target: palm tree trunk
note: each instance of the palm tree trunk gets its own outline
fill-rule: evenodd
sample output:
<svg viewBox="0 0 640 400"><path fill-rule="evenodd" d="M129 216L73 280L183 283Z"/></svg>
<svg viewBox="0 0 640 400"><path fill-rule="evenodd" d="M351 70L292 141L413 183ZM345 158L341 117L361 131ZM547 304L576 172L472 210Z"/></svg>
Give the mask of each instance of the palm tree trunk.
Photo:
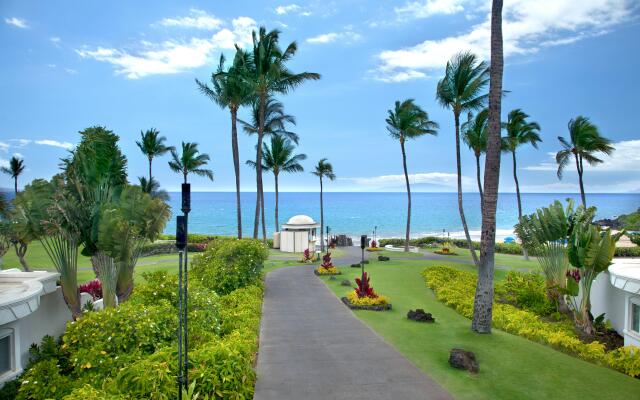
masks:
<svg viewBox="0 0 640 400"><path fill-rule="evenodd" d="M460 146L459 119L459 113L454 111L455 123L456 147L457 175L458 205L460 216L468 246L474 263L477 267L479 263L473 244L471 240L463 208L462 187L461 162Z"/></svg>
<svg viewBox="0 0 640 400"><path fill-rule="evenodd" d="M279 191L278 178L278 174L274 172L275 188L275 232L279 231L278 211L279 199Z"/></svg>
<svg viewBox="0 0 640 400"><path fill-rule="evenodd" d="M582 161L577 154L575 156L577 169L579 180L579 184L581 196L582 205L586 208L586 199L583 182L583 170Z"/></svg>
<svg viewBox="0 0 640 400"><path fill-rule="evenodd" d="M265 212L265 210L264 191L262 189L261 191L261 220L262 230L263 242L266 246L267 241L266 236Z"/></svg>
<svg viewBox="0 0 640 400"><path fill-rule="evenodd" d="M408 200L407 207L407 221L406 225L405 246L404 251L409 253L410 235L411 211L411 194L407 168L405 147L404 144L404 138L401 138L400 141L401 146L403 163L403 167L405 178L407 193Z"/></svg>
<svg viewBox="0 0 640 400"><path fill-rule="evenodd" d="M237 113L238 107L234 105L231 109L232 150L235 176L236 192L236 203L237 225L237 235L238 239L242 239L242 225L241 204L240 181L240 166L237 131Z"/></svg>
<svg viewBox="0 0 640 400"><path fill-rule="evenodd" d="M512 151L513 169L513 175L515 184L517 199L518 213L518 217L519 223L522 219L522 214L521 197L519 187L519 183L517 175L517 166L516 155L515 151ZM525 247L522 246L523 255L525 260L528 261L529 259L528 253Z"/></svg>
<svg viewBox="0 0 640 400"><path fill-rule="evenodd" d="M183 172L184 182L186 184L188 183L187 179L188 173L189 172Z"/></svg>
<svg viewBox="0 0 640 400"><path fill-rule="evenodd" d="M476 165L477 173L476 172L477 178L477 182L481 201L482 203L483 196L483 192L481 179L480 162L480 156L479 154L475 154L476 161Z"/></svg>
<svg viewBox="0 0 640 400"><path fill-rule="evenodd" d="M152 161L153 157L149 156L148 158L149 166L149 182L151 182L152 178Z"/></svg>
<svg viewBox="0 0 640 400"><path fill-rule="evenodd" d="M256 205L254 223L254 227L253 238L257 240L258 236L262 196L262 146L264 130L264 120L265 104L266 98L264 94L260 94L259 103L258 140L256 155L256 187L257 191L256 196Z"/></svg>
<svg viewBox="0 0 640 400"><path fill-rule="evenodd" d="M493 282L495 247L496 212L500 171L500 125L503 67L502 16L503 0L493 0L492 6L491 29L491 48L489 106L487 148L485 159L484 188L482 207L482 226L480 252L480 264L478 268L478 277L474 303L474 310L472 324L472 330L479 333L490 333L492 321L493 291Z"/></svg>
<svg viewBox="0 0 640 400"><path fill-rule="evenodd" d="M320 236L321 252L324 252L324 240L323 236L324 228L323 205L323 185L322 176L320 176L320 199L321 223Z"/></svg>
<svg viewBox="0 0 640 400"><path fill-rule="evenodd" d="M18 192L18 179L16 175L14 178L14 189L16 196Z"/></svg>

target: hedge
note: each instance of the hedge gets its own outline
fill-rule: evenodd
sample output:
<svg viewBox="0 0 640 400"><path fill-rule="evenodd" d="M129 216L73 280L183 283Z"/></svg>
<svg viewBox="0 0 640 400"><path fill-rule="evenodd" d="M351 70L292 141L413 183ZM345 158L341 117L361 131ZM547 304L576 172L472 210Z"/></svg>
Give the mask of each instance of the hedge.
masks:
<svg viewBox="0 0 640 400"><path fill-rule="evenodd" d="M504 331L524 337L530 340L549 345L555 348L583 359L598 364L605 365L631 376L640 376L640 351L631 345L607 352L604 345L596 341L586 344L577 337L570 321L566 320L562 322L548 322L531 311L520 309L512 305L495 302L493 306L493 326ZM473 307L477 276L470 272L464 272L448 267L431 267L423 271L427 286L434 290L437 298L467 318L473 318Z"/></svg>

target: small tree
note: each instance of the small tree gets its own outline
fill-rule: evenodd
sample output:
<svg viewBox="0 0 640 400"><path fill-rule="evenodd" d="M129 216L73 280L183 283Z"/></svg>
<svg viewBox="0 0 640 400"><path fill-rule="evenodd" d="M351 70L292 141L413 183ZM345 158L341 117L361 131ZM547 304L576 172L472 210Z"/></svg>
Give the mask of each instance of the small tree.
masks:
<svg viewBox="0 0 640 400"><path fill-rule="evenodd" d="M9 167L2 167L1 170L4 173L10 175L14 182L14 188L16 195L18 192L18 179L20 175L24 172L25 168L24 160L14 155L9 161Z"/></svg>

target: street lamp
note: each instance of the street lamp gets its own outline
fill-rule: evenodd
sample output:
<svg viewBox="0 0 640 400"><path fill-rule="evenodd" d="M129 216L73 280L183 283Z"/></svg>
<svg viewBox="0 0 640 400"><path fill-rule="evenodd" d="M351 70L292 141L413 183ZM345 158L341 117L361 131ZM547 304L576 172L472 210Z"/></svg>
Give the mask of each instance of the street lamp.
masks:
<svg viewBox="0 0 640 400"><path fill-rule="evenodd" d="M362 251L361 268L362 274L364 277L364 251L367 243L367 235L361 235L361 253Z"/></svg>
<svg viewBox="0 0 640 400"><path fill-rule="evenodd" d="M190 204L190 184L184 183L181 188L181 196L182 204L181 209L184 215L176 217L176 246L179 251L178 286L178 315L179 319L178 334L178 375L177 379L178 389L178 398L182 400L182 389L188 387L188 280L188 215L191 209Z"/></svg>

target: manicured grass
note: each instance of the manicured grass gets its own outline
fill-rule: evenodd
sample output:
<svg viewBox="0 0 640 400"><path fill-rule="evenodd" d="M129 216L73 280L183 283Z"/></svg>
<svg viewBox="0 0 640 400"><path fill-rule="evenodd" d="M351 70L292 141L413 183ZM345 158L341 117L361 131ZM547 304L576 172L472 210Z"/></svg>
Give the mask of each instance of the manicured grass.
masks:
<svg viewBox="0 0 640 400"><path fill-rule="evenodd" d="M371 283L378 293L390 296L393 310L385 312L355 311L355 315L361 319L417 366L442 385L458 399L605 399L636 398L640 390L640 381L613 370L586 362L526 339L496 330L490 335L480 335L470 331L470 321L436 299L434 294L426 285L421 273L427 266L446 265L463 270L474 271L473 266L437 261L393 261L385 263L373 262L365 267L371 274ZM459 347L475 352L480 362L480 374L474 375L449 367L447 361L450 348ZM340 286L341 279L352 279L359 274L360 269L342 268L343 277L335 281L321 278L338 297L344 296L350 289ZM432 313L436 319L436 324L422 324L406 319L407 310L421 308ZM496 269L496 279L502 279L507 272Z"/></svg>
<svg viewBox="0 0 640 400"><path fill-rule="evenodd" d="M515 255L495 253L496 266L500 268L506 268L524 271L540 271L540 267L535 257L530 257L530 261L525 261L522 255ZM454 255L450 255L446 256L451 262L462 261L470 262L472 259L469 250L465 248L458 248L458 247L453 250L458 254ZM429 247L425 251L433 252L440 249L439 247Z"/></svg>
<svg viewBox="0 0 640 400"><path fill-rule="evenodd" d="M401 251L402 252L396 251L383 250L371 252L365 251L365 255L372 259L377 259L377 256L380 255L390 257L391 259L396 258L404 258L421 257L422 253L407 252Z"/></svg>

